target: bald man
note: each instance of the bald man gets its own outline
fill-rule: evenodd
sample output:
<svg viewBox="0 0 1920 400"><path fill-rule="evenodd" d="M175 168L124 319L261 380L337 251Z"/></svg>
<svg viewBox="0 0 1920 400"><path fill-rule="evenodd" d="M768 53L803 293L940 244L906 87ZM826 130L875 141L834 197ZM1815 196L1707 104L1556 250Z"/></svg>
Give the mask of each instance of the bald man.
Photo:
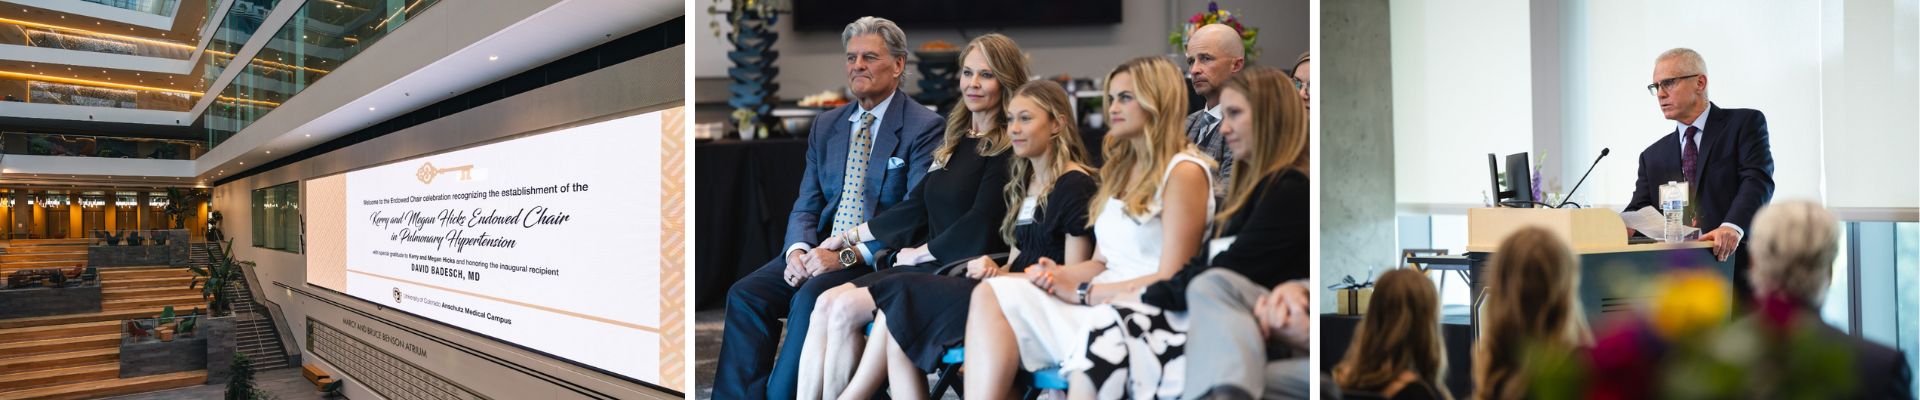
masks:
<svg viewBox="0 0 1920 400"><path fill-rule="evenodd" d="M1220 164L1215 170L1215 190L1216 204L1224 195L1231 169L1231 154L1218 128L1222 117L1219 105L1221 89L1229 79L1245 67L1244 49L1238 32L1230 26L1221 24L1209 24L1197 28L1189 37L1185 53L1189 69L1188 76L1193 87L1205 100L1205 108L1188 116L1186 123L1188 137L1203 151Z"/></svg>

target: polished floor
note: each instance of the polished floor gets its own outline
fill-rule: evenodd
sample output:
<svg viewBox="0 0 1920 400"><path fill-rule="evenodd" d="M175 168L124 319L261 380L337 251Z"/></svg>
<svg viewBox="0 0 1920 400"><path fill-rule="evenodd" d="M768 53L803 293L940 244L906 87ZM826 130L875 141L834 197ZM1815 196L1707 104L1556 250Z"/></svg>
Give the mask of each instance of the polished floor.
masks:
<svg viewBox="0 0 1920 400"><path fill-rule="evenodd" d="M323 395L301 375L299 368L282 368L273 370L256 372L256 387L270 392L275 399L288 400L323 399ZM108 398L115 400L195 400L223 398L225 385L203 385L199 386L115 397Z"/></svg>

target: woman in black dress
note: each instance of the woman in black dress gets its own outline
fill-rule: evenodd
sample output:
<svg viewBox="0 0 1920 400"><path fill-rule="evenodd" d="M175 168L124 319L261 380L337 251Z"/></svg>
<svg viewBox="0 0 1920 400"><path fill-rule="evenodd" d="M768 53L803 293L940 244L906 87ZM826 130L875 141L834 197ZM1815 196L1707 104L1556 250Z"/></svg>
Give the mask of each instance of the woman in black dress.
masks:
<svg viewBox="0 0 1920 400"><path fill-rule="evenodd" d="M935 367L946 350L963 343L971 293L983 278L1019 272L1043 258L1076 263L1090 258L1093 248L1092 232L1087 221L1087 205L1097 188L1093 169L1086 164L1087 154L1071 115L1069 95L1053 81L1034 81L1020 87L1006 109L1011 118L1008 129L1015 157L1004 193L1008 209L1000 228L1001 239L1014 246L1004 266L984 256L966 262L965 277L944 275L899 275L878 281L870 288L880 310L864 358L853 383L841 398L869 398L886 377L894 398L920 398L927 395L925 373Z"/></svg>
<svg viewBox="0 0 1920 400"><path fill-rule="evenodd" d="M933 165L918 187L913 188L906 201L841 235L825 240L819 247L835 251L851 246L860 250L863 263L852 268L875 268L879 271L826 291L818 297L799 363L798 396L802 399L840 396L850 379L866 342L865 326L872 320L876 305L868 287L887 276L930 275L949 263L1007 250L996 233L1007 206L1001 199L1001 188L1007 184L1010 142L1004 129L1007 117L1003 110L1012 89L1026 83L1028 74L1022 53L1010 38L995 33L972 40L963 52L960 80L964 107L957 107L950 113L942 146L935 150Z"/></svg>

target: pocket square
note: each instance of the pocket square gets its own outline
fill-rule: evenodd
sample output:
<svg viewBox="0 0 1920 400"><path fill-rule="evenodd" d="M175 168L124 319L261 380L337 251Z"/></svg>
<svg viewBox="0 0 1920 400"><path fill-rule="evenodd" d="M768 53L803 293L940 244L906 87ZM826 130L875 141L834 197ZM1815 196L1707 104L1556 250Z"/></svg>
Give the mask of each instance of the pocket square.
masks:
<svg viewBox="0 0 1920 400"><path fill-rule="evenodd" d="M897 169L902 167L906 164L904 160L900 158L896 157L890 157L888 160L888 164L887 169Z"/></svg>

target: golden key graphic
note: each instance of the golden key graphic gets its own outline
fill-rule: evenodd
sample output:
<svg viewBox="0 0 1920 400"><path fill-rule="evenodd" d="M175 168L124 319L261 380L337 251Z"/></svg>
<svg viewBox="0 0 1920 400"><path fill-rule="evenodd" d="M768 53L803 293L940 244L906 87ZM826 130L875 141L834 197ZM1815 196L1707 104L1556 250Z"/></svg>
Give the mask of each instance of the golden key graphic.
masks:
<svg viewBox="0 0 1920 400"><path fill-rule="evenodd" d="M445 168L436 168L429 162L422 165L416 172L416 177L424 184L430 184L438 175L451 172L460 172L459 181L466 181L471 179L471 175L472 165L467 165Z"/></svg>

